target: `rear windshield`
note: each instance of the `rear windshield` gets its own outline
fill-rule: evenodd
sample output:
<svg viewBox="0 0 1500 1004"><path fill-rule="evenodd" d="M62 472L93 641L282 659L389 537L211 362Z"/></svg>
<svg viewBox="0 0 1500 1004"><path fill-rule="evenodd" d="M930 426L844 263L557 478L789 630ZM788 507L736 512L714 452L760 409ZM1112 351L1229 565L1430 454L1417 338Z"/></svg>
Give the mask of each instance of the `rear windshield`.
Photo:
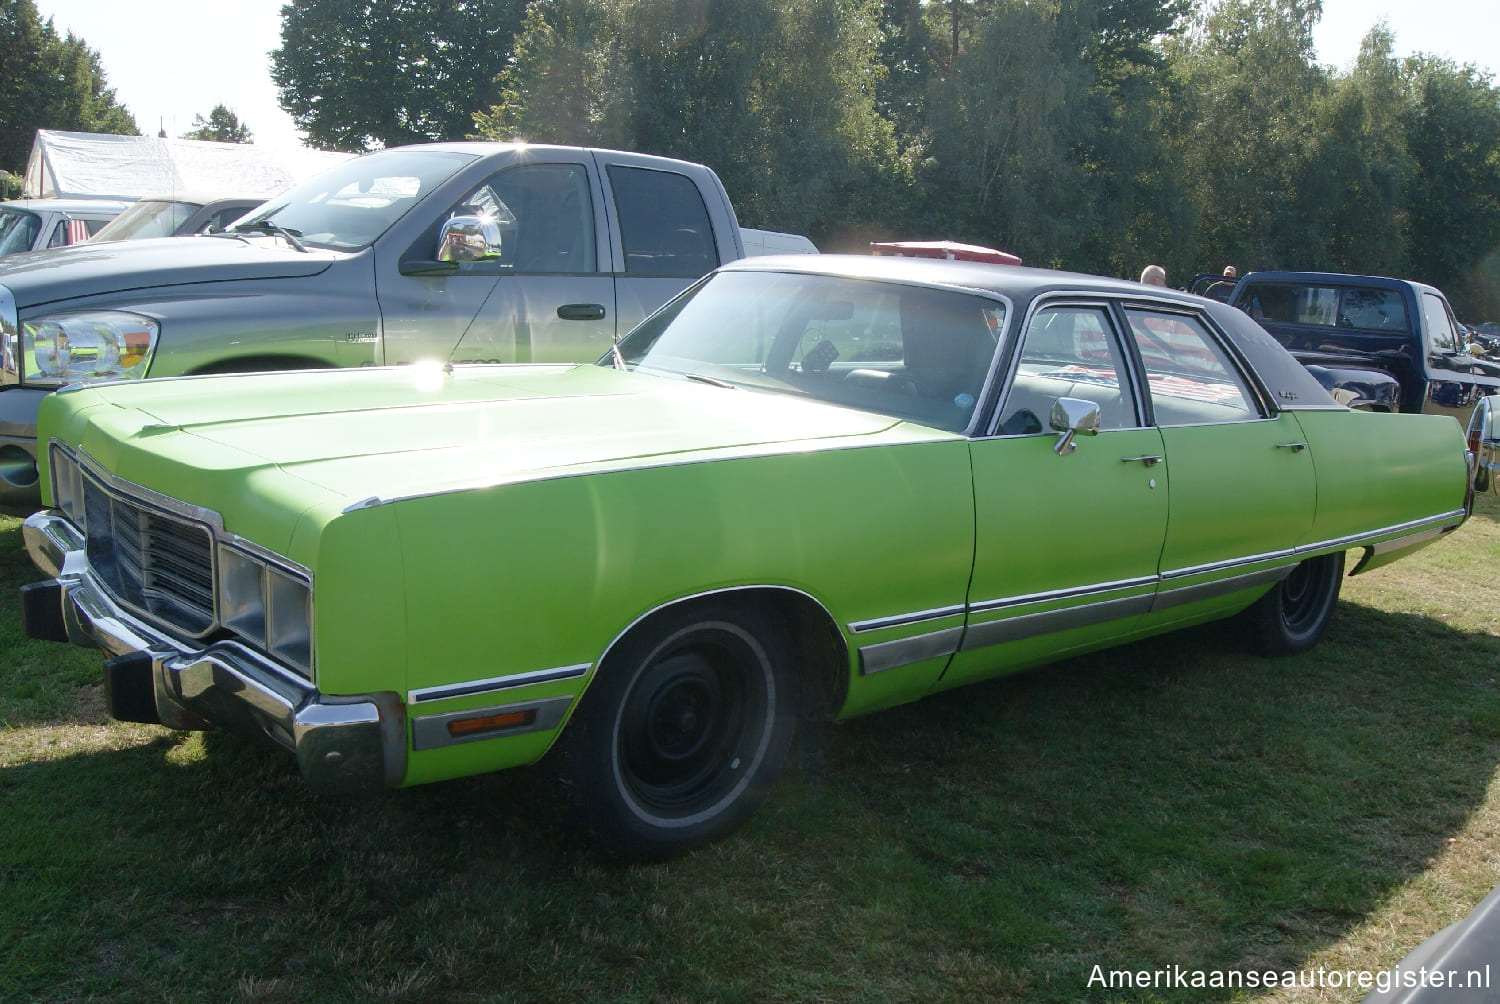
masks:
<svg viewBox="0 0 1500 1004"><path fill-rule="evenodd" d="M145 200L134 204L95 234L93 239L103 241L172 236L201 206L194 203L171 201Z"/></svg>
<svg viewBox="0 0 1500 1004"><path fill-rule="evenodd" d="M1410 327L1404 303L1399 291L1381 288L1287 283L1254 283L1241 291L1238 306L1257 321L1332 328L1398 332L1410 331Z"/></svg>

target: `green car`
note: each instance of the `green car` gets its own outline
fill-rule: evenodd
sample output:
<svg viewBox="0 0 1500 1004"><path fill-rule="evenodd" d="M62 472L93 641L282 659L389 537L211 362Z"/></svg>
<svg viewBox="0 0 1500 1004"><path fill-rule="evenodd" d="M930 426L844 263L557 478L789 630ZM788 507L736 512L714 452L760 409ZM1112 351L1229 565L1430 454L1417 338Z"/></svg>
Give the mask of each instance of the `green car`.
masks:
<svg viewBox="0 0 1500 1004"><path fill-rule="evenodd" d="M1210 620L1239 617L1252 644L1270 655L1300 652L1317 642L1335 605L1349 550L1353 574L1379 566L1460 526L1471 504L1463 434L1452 417L1355 412L1341 406L1246 314L1210 300L1134 283L1025 268L880 257L756 258L719 269L656 312L595 365L455 365L185 378L64 390L47 398L40 417L48 508L26 521L27 548L51 579L23 590L28 634L102 649L111 714L185 730L216 725L268 736L294 753L309 784L335 790L414 785L529 764L547 755L576 824L621 859L659 859L720 837L743 821L766 793L802 718L854 716L975 681Z"/></svg>

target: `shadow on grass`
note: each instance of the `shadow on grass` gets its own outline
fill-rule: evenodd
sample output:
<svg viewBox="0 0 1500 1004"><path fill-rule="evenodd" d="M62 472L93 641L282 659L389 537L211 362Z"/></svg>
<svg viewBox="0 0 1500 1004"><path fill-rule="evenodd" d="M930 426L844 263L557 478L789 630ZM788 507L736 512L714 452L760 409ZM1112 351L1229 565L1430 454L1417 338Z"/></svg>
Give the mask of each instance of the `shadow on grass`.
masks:
<svg viewBox="0 0 1500 1004"><path fill-rule="evenodd" d="M340 802L308 794L287 755L221 733L195 739L152 730L126 749L34 761L0 770L0 861L14 890L0 928L0 979L47 999L140 992L164 981L191 996L362 998L367 996L598 999L1126 1000L1087 986L1091 968L1299 969L1310 954L1345 934L1439 855L1484 799L1500 756L1500 639L1344 602L1324 643L1307 656L1271 662L1227 649L1221 627L1189 632L947 693L866 719L807 728L771 800L739 835L678 861L654 867L610 868L554 826L546 771L521 771ZM1230 1001L1230 991L1156 991L1159 1000Z"/></svg>

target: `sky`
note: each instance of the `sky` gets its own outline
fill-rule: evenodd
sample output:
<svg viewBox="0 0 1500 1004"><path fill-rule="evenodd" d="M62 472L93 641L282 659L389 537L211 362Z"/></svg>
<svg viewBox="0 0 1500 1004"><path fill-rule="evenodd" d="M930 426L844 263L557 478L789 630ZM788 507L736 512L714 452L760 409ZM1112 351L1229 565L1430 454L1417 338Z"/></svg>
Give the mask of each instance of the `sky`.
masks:
<svg viewBox="0 0 1500 1004"><path fill-rule="evenodd" d="M190 131L195 115L206 117L216 104L225 104L252 133L255 143L275 146L298 145L303 140L289 116L279 108L268 53L280 45L280 12L285 0L94 0L34 0L42 18L52 17L60 35L71 30L97 52L118 101L129 109L144 134L164 128L170 137ZM1397 56L1422 52L1474 64L1494 75L1500 68L1500 4L1494 0L1323 0L1324 15L1315 35L1319 61L1345 71L1353 66L1362 38L1376 22L1384 19L1395 34Z"/></svg>

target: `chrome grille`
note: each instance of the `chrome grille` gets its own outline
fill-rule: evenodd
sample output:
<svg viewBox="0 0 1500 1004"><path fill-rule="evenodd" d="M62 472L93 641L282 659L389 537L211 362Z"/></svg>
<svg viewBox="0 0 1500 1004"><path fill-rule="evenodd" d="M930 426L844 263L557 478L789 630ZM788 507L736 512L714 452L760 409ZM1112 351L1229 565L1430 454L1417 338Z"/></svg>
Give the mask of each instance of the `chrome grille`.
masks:
<svg viewBox="0 0 1500 1004"><path fill-rule="evenodd" d="M84 496L87 554L91 565L121 602L196 636L214 627L213 537L209 527L146 506L132 499L111 495L90 477L85 479Z"/></svg>

